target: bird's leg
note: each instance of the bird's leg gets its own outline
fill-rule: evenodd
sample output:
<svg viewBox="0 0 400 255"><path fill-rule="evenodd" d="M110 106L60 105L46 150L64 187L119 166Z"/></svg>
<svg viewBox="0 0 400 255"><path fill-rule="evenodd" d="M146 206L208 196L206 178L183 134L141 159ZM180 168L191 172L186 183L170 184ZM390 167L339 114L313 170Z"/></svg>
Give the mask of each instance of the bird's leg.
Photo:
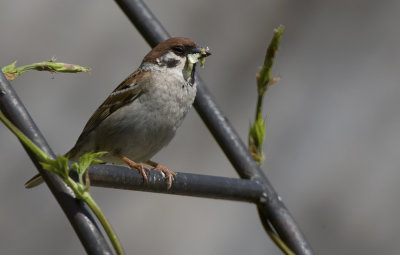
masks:
<svg viewBox="0 0 400 255"><path fill-rule="evenodd" d="M134 161L126 157L121 155L117 155L117 157L118 157L127 164L130 168L134 168L138 170L141 174L145 183L148 183L148 178L145 172L146 171L150 172L150 169L146 167L145 168L142 164L134 162Z"/></svg>
<svg viewBox="0 0 400 255"><path fill-rule="evenodd" d="M159 170L159 171L163 172L168 180L167 181L167 189L170 189L172 185L172 177L176 178L176 176L175 172L172 171L167 168L167 167L160 164L156 162L149 160L148 159L145 163L150 166L154 167L155 170Z"/></svg>

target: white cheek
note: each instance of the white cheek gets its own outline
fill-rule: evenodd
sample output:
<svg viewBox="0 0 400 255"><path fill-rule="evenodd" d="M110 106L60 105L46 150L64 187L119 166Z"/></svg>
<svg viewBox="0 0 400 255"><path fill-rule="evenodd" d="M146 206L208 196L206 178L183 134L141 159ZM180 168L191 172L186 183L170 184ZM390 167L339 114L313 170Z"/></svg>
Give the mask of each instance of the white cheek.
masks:
<svg viewBox="0 0 400 255"><path fill-rule="evenodd" d="M169 52L165 54L161 57L161 62L163 63L167 63L171 61L171 60L175 60L179 61L178 66L182 66L183 67L185 63L185 57L183 57L179 56L172 52Z"/></svg>
<svg viewBox="0 0 400 255"><path fill-rule="evenodd" d="M172 52L169 52L167 53L162 56L162 60L166 61L164 60L175 59L180 59L180 57L176 55L176 54Z"/></svg>

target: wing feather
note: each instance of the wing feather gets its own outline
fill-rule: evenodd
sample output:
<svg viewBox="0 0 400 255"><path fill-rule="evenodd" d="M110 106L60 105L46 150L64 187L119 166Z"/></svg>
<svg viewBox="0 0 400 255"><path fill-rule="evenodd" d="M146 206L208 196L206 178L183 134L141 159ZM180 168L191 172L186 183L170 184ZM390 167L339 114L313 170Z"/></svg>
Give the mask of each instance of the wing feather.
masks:
<svg viewBox="0 0 400 255"><path fill-rule="evenodd" d="M104 120L109 116L115 111L126 104L135 100L143 91L145 82L142 82L149 77L149 72L138 69L124 80L105 100L100 106L93 114L83 129L82 133L78 139L78 142L94 129Z"/></svg>

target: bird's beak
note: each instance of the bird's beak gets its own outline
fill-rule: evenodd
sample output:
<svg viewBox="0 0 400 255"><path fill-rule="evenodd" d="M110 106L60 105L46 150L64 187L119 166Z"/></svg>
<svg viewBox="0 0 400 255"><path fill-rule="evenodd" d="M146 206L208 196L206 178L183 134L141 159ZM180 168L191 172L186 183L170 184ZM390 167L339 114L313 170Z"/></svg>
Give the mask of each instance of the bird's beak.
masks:
<svg viewBox="0 0 400 255"><path fill-rule="evenodd" d="M211 55L211 53L209 49L209 47L205 47L198 46L194 47L194 48L192 52L194 54L199 53L200 55L200 57L206 57Z"/></svg>
<svg viewBox="0 0 400 255"><path fill-rule="evenodd" d="M190 54L187 55L187 66L186 71L184 75L185 80L186 80L191 76L192 76L193 69L196 63L199 62L201 67L204 67L205 62L205 58L211 54L208 47L202 48L204 47L196 46L192 49L192 50Z"/></svg>
<svg viewBox="0 0 400 255"><path fill-rule="evenodd" d="M200 66L203 67L204 67L205 62L205 58L211 55L211 53L208 47L205 47L195 46L192 51L192 53L188 55L189 61L191 61L193 64L197 62L200 62Z"/></svg>

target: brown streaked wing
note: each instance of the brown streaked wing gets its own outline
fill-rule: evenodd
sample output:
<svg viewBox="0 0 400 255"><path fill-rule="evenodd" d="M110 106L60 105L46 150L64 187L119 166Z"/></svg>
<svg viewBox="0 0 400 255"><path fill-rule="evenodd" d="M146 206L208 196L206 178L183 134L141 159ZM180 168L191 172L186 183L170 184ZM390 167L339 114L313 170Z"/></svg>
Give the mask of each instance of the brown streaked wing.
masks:
<svg viewBox="0 0 400 255"><path fill-rule="evenodd" d="M144 84L143 80L148 78L149 72L138 69L124 80L106 99L94 113L89 120L85 126L78 140L84 137L94 129L105 119L109 116L115 111L127 103L131 102L137 98L144 88ZM142 82L138 83L139 78Z"/></svg>

